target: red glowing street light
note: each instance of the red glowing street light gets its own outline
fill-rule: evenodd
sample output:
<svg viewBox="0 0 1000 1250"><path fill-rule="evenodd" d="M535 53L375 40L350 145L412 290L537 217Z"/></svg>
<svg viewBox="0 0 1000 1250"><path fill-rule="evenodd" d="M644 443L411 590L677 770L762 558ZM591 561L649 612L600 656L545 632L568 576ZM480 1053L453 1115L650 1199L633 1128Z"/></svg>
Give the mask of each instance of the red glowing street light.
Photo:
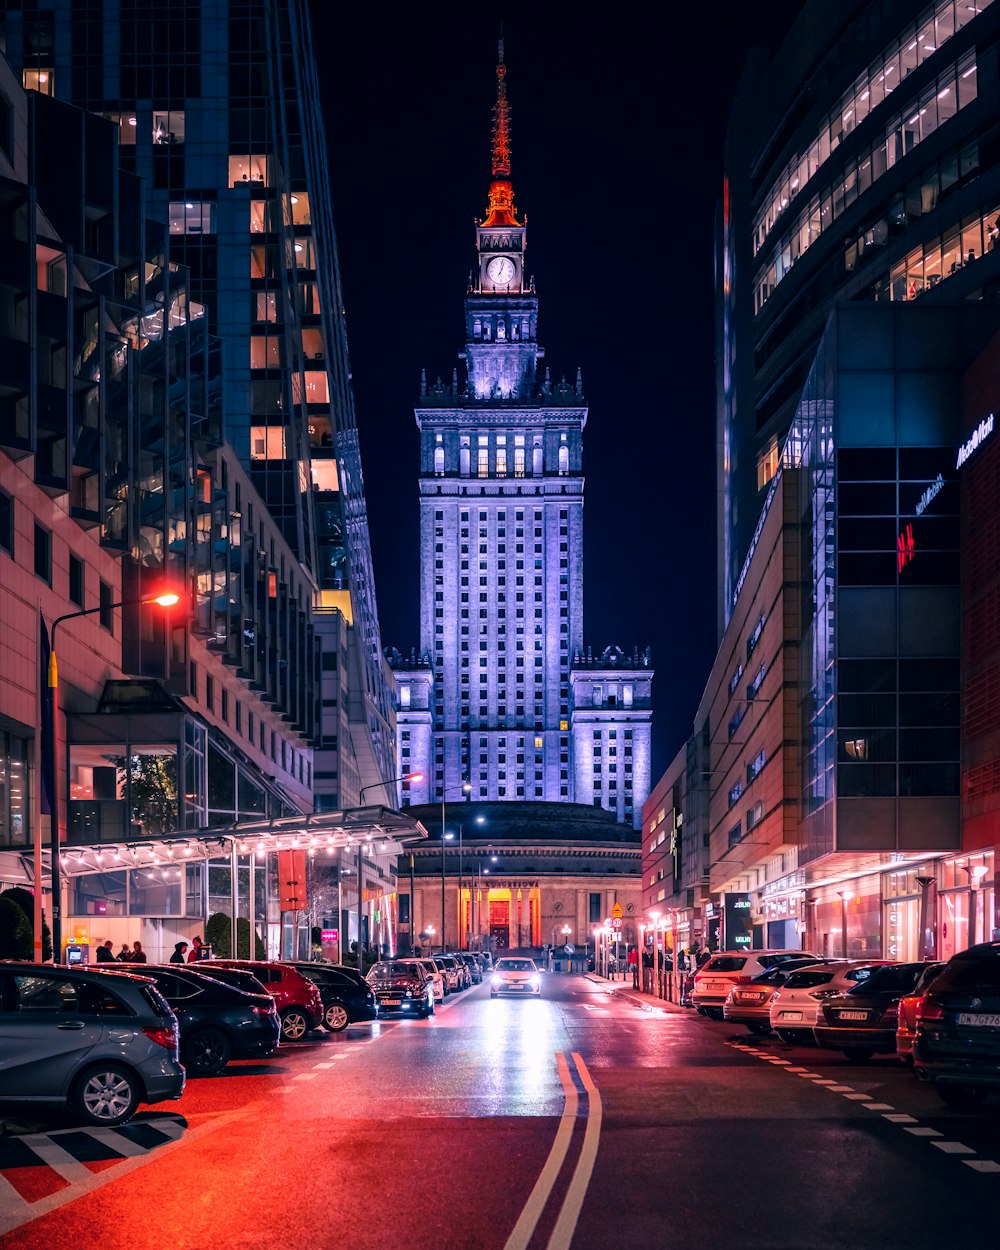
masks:
<svg viewBox="0 0 1000 1250"><path fill-rule="evenodd" d="M128 606L155 605L167 609L182 601L179 593L166 588L155 594L79 610L59 616L53 621L50 632L46 630L44 620L40 620L41 662L40 666L42 723L41 728L41 811L50 815L50 873L52 896L52 943L55 962L61 962L60 836L56 721L58 704L58 668L56 650L56 637L59 626L67 621ZM36 866L40 863L41 852L40 829L35 828ZM35 961L41 962L40 926L36 926ZM40 906L40 880L36 880L36 909Z"/></svg>

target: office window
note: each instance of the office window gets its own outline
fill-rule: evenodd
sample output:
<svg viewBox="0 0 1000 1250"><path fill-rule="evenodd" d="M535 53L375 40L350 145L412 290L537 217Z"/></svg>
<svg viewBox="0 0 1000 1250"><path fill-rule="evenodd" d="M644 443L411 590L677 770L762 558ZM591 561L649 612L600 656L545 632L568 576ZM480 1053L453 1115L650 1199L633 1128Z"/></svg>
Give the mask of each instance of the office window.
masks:
<svg viewBox="0 0 1000 1250"><path fill-rule="evenodd" d="M85 567L82 560L70 553L69 558L69 600L80 608L84 607L84 596L85 590L84 583Z"/></svg>
<svg viewBox="0 0 1000 1250"><path fill-rule="evenodd" d="M51 585L51 533L37 522L34 525L34 571L36 575Z"/></svg>
<svg viewBox="0 0 1000 1250"><path fill-rule="evenodd" d="M13 558L14 552L14 506L12 497L0 490L0 549Z"/></svg>
<svg viewBox="0 0 1000 1250"><path fill-rule="evenodd" d="M99 618L101 626L109 631L113 631L113 610L112 605L114 601L112 587L101 579L99 586Z"/></svg>
<svg viewBox="0 0 1000 1250"><path fill-rule="evenodd" d="M205 704L210 711L214 711L214 678L210 675L206 674L205 683Z"/></svg>

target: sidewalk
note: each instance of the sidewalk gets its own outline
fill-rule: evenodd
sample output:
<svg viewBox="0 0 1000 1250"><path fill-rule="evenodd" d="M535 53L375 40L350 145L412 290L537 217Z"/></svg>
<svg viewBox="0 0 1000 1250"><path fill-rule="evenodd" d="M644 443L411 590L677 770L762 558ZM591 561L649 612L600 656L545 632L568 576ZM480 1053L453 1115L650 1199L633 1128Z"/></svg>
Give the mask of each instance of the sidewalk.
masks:
<svg viewBox="0 0 1000 1250"><path fill-rule="evenodd" d="M599 975L587 972L584 977L590 982L603 988L608 992L627 999L643 1010L650 1012L661 1012L665 1014L686 1014L686 1009L667 1000L658 999L651 993L647 993L636 988L630 979L619 981L610 981Z"/></svg>

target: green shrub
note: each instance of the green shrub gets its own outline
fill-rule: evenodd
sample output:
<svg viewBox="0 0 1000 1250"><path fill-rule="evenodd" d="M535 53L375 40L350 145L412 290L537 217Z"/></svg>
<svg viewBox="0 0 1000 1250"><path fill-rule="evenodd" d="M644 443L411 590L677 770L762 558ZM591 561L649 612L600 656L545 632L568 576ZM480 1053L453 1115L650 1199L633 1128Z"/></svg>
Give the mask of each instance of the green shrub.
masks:
<svg viewBox="0 0 1000 1250"><path fill-rule="evenodd" d="M20 906L14 900L0 895L0 959L9 959L30 961L33 957L33 942L32 927Z"/></svg>
<svg viewBox="0 0 1000 1250"><path fill-rule="evenodd" d="M32 958L33 956L34 926L34 896L32 892L22 887L12 887L0 893L0 898L8 898L19 906L28 920L32 938ZM48 960L52 958L52 948L51 933L43 912L42 919L42 960Z"/></svg>
<svg viewBox="0 0 1000 1250"><path fill-rule="evenodd" d="M212 948L213 954L220 958L232 958L231 918L227 913L217 912L210 917L206 925L204 939ZM254 954L250 954L250 925L247 917L238 917L237 922L237 953L235 957L241 959L263 959L267 956L265 943L256 935Z"/></svg>

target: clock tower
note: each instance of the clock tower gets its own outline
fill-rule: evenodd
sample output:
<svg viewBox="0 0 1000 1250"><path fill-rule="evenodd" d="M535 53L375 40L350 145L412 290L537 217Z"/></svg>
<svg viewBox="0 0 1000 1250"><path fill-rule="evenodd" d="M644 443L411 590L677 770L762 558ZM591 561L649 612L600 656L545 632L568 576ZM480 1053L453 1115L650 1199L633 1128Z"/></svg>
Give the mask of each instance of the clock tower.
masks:
<svg viewBox="0 0 1000 1250"><path fill-rule="evenodd" d="M497 97L493 115L492 173L486 217L476 223L477 270L466 299L466 360L471 396L480 399L512 399L528 397L534 391L536 362L544 355L537 345L537 296L525 273L526 217L518 220L510 177L510 120L506 89L506 69L501 39L497 69Z"/></svg>
<svg viewBox="0 0 1000 1250"><path fill-rule="evenodd" d="M609 650L596 661L583 648L583 432L588 418L581 373L555 382L537 367L544 354L537 340L538 299L525 267L526 217L517 214L510 175L510 121L501 41L493 119L490 185L486 215L476 222L476 263L465 298L464 379L456 368L449 382L422 380L415 414L420 433L420 647L407 658L390 655L397 681L398 766L402 805L477 800L602 804L626 824L638 824L648 788L649 664Z"/></svg>

